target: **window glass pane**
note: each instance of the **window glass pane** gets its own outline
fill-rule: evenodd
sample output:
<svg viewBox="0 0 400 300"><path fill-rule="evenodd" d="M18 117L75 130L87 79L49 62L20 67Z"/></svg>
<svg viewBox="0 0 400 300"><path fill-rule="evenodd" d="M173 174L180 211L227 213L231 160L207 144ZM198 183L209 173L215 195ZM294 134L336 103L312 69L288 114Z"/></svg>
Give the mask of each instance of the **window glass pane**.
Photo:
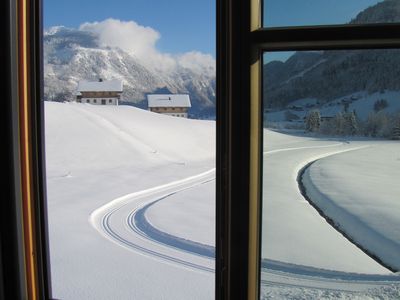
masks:
<svg viewBox="0 0 400 300"><path fill-rule="evenodd" d="M396 23L400 21L400 2L396 0L360 0L356 1L338 0L329 0L325 1L319 0L264 0L264 27L277 27L296 26L319 25L324 25L345 24L349 23L356 24L383 23Z"/></svg>
<svg viewBox="0 0 400 300"><path fill-rule="evenodd" d="M263 299L315 299L378 298L397 299L400 291L400 277L394 273L400 271L400 220L399 216L400 172L400 85L398 79L400 75L400 50L383 50L304 51L300 52L268 52L264 54L263 76L264 122L262 240L261 294Z"/></svg>
<svg viewBox="0 0 400 300"><path fill-rule="evenodd" d="M141 1L137 0L95 1L62 1L44 0L44 83L47 185L51 272L53 296L57 299L214 299L215 231L215 75L215 1Z"/></svg>

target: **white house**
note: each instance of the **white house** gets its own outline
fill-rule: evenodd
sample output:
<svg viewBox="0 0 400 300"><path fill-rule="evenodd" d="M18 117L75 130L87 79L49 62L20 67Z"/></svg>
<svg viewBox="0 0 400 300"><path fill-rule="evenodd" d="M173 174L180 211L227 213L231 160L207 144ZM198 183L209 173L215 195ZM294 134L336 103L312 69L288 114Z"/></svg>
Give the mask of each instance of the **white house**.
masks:
<svg viewBox="0 0 400 300"><path fill-rule="evenodd" d="M98 105L117 105L121 97L121 93L123 92L123 86L122 81L118 80L114 80L104 81L100 78L99 81L79 81L76 96L76 101L80 103L86 103Z"/></svg>
<svg viewBox="0 0 400 300"><path fill-rule="evenodd" d="M148 103L148 107L150 111L167 115L178 117L182 117L187 118L188 116L188 110L191 106L189 95L185 94L153 94L147 96Z"/></svg>

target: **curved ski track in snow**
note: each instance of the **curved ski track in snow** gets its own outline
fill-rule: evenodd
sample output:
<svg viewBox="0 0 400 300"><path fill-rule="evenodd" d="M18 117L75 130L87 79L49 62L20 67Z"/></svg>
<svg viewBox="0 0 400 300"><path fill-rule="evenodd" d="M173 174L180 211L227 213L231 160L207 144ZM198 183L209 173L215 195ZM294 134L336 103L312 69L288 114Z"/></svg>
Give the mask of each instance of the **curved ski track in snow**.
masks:
<svg viewBox="0 0 400 300"><path fill-rule="evenodd" d="M108 239L126 248L163 261L192 269L214 273L214 266L209 263L215 260L208 255L203 255L195 250L182 249L180 243L174 245L174 241L184 239L162 232L155 228L146 220L144 225L138 225L138 214L145 218L144 213L150 206L175 194L195 187L215 179L215 168L205 172L166 184L129 194L118 198L95 210L90 216L90 222L95 229ZM276 286L309 288L348 292L363 291L371 288L400 283L399 277L394 275L367 275L351 274L343 272L328 271L304 266L294 266L290 264L268 260L263 260L261 284L265 286L272 285ZM317 156L311 157L296 168L296 174L308 164L319 159L337 154L364 148L369 146L362 146L328 152ZM274 153L307 149L327 148L340 146L347 143L339 142L327 145L296 147L276 149L264 152L263 155L269 155ZM125 230L129 230L129 234L122 234L114 228L111 219L116 213L123 211ZM168 242L158 240L158 235L149 234L146 225L174 240ZM185 241L195 247L214 247L191 241ZM193 257L203 258L199 261L193 261ZM185 253L189 256L182 257L178 253ZM164 249L173 249L172 253ZM267 275L268 279L262 278Z"/></svg>
<svg viewBox="0 0 400 300"><path fill-rule="evenodd" d="M395 284L400 284L400 277L395 275L368 275L325 270L306 266L294 265L287 263L266 259L261 262L261 285L266 286L298 288L307 288L333 291L338 292L359 292L374 288ZM311 163L323 158L347 152L354 151L369 147L369 145L331 151L318 155L309 157L300 164L294 170L297 178L302 169ZM349 142L339 142L326 145L313 146L295 147L266 151L262 154L267 155L282 152L308 149L329 148L347 145Z"/></svg>
<svg viewBox="0 0 400 300"><path fill-rule="evenodd" d="M136 212L142 208L182 191L189 189L210 181L215 179L215 168L205 172L166 184L123 196L112 201L96 210L91 214L90 219L91 224L101 233L106 237L124 247L158 259L180 265L186 267L208 272L215 272L210 259L202 257L199 259L194 258L195 254L187 252L185 255L180 255L181 249L173 248L158 241L150 238L135 227L130 225L129 220L133 210ZM117 214L123 214L115 221L123 225L118 228L112 225L111 218Z"/></svg>
<svg viewBox="0 0 400 300"><path fill-rule="evenodd" d="M145 213L150 207L158 202L176 194L178 192L174 192L156 200L138 209L136 209L129 214L126 221L129 227L136 233L148 239L150 239L156 242L164 244L170 247L174 248L211 259L214 259L215 255L215 247L209 245L203 244L176 236L170 234L162 231L154 227L146 218ZM204 184L214 180L214 179L200 183ZM195 187L193 186L188 188Z"/></svg>

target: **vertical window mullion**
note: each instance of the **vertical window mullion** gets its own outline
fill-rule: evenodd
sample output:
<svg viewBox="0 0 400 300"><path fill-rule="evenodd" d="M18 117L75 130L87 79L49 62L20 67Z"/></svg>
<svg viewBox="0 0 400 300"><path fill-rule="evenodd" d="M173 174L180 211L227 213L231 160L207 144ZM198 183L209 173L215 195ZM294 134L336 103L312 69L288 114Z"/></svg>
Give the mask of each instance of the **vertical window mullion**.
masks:
<svg viewBox="0 0 400 300"><path fill-rule="evenodd" d="M257 47L253 47L250 43L250 64L249 68L250 74L250 133L249 141L250 147L250 153L249 162L250 166L249 185L249 255L248 282L248 299L259 299L260 267L261 216L261 186L262 142L262 118L261 75L262 65L261 52ZM262 24L262 0L251 0L251 8L250 33L261 28Z"/></svg>

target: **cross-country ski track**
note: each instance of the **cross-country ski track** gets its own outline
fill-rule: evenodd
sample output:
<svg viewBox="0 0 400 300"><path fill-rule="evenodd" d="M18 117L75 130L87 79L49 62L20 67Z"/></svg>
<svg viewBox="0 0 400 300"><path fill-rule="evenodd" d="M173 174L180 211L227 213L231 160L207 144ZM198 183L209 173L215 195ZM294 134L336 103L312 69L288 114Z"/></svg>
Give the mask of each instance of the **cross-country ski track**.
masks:
<svg viewBox="0 0 400 300"><path fill-rule="evenodd" d="M185 190L194 189L200 185L215 180L215 168L199 174L120 197L95 210L90 216L90 222L95 229L105 237L115 243L132 251L158 260L162 262L201 272L214 272L214 247L177 237L153 227L145 215L146 210L153 205ZM326 270L265 259L262 261L261 278L262 285L267 286L303 287L336 291L356 292L388 285L400 283L399 275L366 275ZM348 143L336 142L326 145L284 148L265 151L263 155L267 156L289 151L294 152L310 149L327 148L326 152L315 156L311 156L300 165L294 166L296 174L303 168L310 163L326 157L349 151L355 151L368 146L356 147L345 147L345 149L335 149ZM325 222L322 217L320 222Z"/></svg>

